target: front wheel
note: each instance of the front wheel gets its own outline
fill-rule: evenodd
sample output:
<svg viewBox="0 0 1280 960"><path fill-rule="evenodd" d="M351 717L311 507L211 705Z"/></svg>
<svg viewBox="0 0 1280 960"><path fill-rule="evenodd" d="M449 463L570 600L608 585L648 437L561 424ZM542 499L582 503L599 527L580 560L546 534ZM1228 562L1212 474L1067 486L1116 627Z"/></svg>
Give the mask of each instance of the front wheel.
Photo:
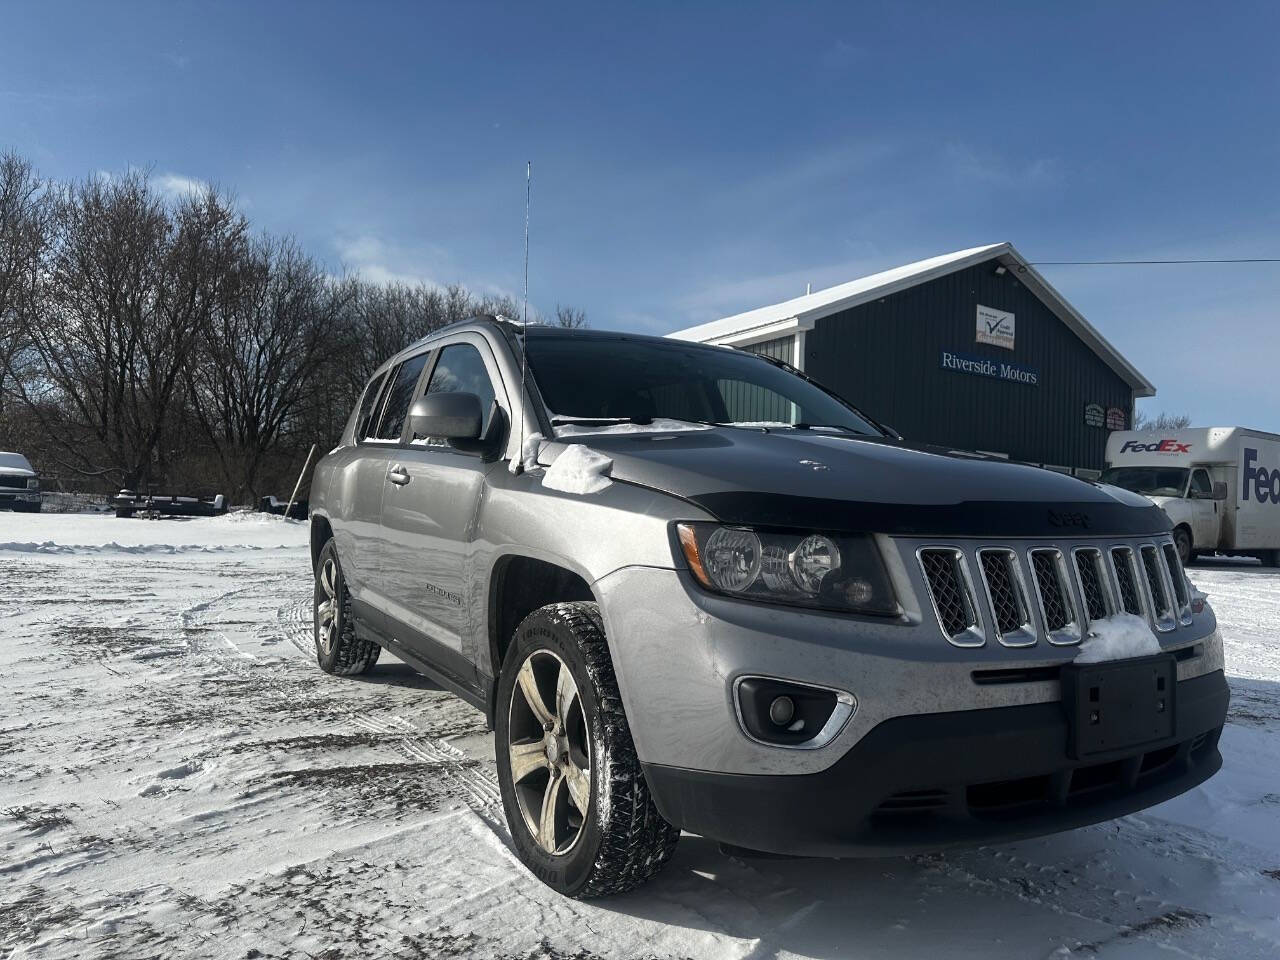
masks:
<svg viewBox="0 0 1280 960"><path fill-rule="evenodd" d="M658 814L640 767L620 698L598 608L588 601L549 605L531 613L518 628L500 676L496 725L498 771L505 813L518 857L538 878L561 894L582 899L618 893L639 886L661 870L673 853L680 832Z"/></svg>
<svg viewBox="0 0 1280 960"><path fill-rule="evenodd" d="M1188 566L1194 558L1192 537L1189 531L1183 527L1177 527L1173 533L1173 539L1180 561L1184 567Z"/></svg>

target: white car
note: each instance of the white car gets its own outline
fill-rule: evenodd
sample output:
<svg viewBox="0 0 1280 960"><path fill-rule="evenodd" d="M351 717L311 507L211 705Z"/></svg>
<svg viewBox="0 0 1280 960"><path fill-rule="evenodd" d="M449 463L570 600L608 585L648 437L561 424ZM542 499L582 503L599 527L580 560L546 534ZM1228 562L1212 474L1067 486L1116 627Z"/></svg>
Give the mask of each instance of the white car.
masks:
<svg viewBox="0 0 1280 960"><path fill-rule="evenodd" d="M23 455L13 452L0 452L0 509L9 509L26 512L39 512L41 508L40 478L29 462Z"/></svg>

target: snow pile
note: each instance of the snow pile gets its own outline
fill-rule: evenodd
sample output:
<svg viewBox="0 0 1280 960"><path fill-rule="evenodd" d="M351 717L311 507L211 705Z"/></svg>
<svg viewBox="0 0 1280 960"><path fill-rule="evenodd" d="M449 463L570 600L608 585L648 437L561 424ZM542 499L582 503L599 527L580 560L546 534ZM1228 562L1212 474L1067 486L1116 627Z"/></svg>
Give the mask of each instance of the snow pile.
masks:
<svg viewBox="0 0 1280 960"><path fill-rule="evenodd" d="M607 474L613 463L612 459L584 445L572 444L567 447L547 470L542 481L543 486L549 489L575 494L589 494L601 491L612 484Z"/></svg>
<svg viewBox="0 0 1280 960"><path fill-rule="evenodd" d="M1081 664L1095 663L1159 654L1162 648L1145 620L1135 615L1124 613L1118 613L1091 623L1091 634L1081 647L1074 662Z"/></svg>
<svg viewBox="0 0 1280 960"><path fill-rule="evenodd" d="M1184 575L1187 588L1189 601L1193 603L1199 602L1203 604L1208 599L1208 595L1201 591Z"/></svg>
<svg viewBox="0 0 1280 960"><path fill-rule="evenodd" d="M542 445L545 441L545 437L540 433L534 432L524 439L522 446L520 461L512 460L509 465L510 472L515 475L521 466L526 473L538 467L538 458Z"/></svg>
<svg viewBox="0 0 1280 960"><path fill-rule="evenodd" d="M600 425L576 424L566 424L555 426L556 437L568 437L588 435L617 434L638 434L701 431L711 429L711 425L663 418L656 418L647 424L627 423Z"/></svg>
<svg viewBox="0 0 1280 960"><path fill-rule="evenodd" d="M273 548L250 544L166 544L160 543L138 544L122 544L113 540L102 544L60 544L53 541L35 542L15 542L0 542L0 552L34 553L39 554L83 554L106 553L149 554L212 553L243 550L253 551ZM291 549L290 544L275 544L274 549Z"/></svg>
<svg viewBox="0 0 1280 960"><path fill-rule="evenodd" d="M235 512L215 517L176 517L154 520L139 518L119 518L103 513L53 513L0 515L0 552L46 555L71 554L218 554L242 551L281 550L307 546L310 524L264 513Z"/></svg>

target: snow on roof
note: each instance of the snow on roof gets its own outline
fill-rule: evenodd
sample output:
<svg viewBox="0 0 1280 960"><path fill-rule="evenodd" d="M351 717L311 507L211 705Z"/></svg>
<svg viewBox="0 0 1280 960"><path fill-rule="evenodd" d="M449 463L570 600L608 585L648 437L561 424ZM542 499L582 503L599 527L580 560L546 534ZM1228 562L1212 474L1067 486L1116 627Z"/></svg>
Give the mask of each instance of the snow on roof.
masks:
<svg viewBox="0 0 1280 960"><path fill-rule="evenodd" d="M794 332L812 329L816 320L989 260L997 259L1016 272L1019 280L1037 296L1120 376L1133 388L1138 397L1153 396L1156 388L1131 364L1022 257L1011 243L1006 242L969 248L911 263L788 300L667 334L673 339L741 346L789 335Z"/></svg>

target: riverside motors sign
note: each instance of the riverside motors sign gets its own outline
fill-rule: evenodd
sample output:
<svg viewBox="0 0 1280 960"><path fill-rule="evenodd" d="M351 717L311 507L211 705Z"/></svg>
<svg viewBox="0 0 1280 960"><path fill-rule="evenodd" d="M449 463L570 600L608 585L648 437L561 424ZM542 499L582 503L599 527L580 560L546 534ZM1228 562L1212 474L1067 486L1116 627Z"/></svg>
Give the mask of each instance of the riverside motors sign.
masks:
<svg viewBox="0 0 1280 960"><path fill-rule="evenodd" d="M1029 385L1037 386L1039 382L1039 372L1004 361L996 360L945 350L941 354L940 362L942 369Z"/></svg>

